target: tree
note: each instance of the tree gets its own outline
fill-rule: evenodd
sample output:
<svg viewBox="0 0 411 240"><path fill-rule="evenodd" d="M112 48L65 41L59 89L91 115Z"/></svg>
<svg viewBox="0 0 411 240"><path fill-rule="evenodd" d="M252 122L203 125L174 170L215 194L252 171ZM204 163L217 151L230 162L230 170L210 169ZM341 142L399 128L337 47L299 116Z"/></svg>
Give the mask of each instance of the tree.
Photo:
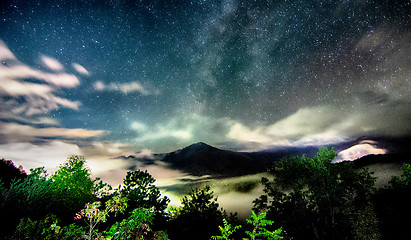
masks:
<svg viewBox="0 0 411 240"><path fill-rule="evenodd" d="M361 170L355 170L351 162L337 163L331 163L336 156L335 149L321 148L315 157L309 158L303 157L294 157L280 161L274 168L276 179L272 182L265 178L261 179L265 193L253 202L255 210L268 211L268 216L276 216L280 225L287 229L288 234L297 239L355 239L359 235L378 231L376 218L371 200L374 190L375 179L367 169ZM368 218L362 217L355 213L367 209ZM377 233L374 239L380 237Z"/></svg>
<svg viewBox="0 0 411 240"><path fill-rule="evenodd" d="M275 222L266 219L266 212L262 212L257 215L253 210L252 212L251 219L246 219L246 222L252 226L252 231L245 231L245 234L249 236L251 240L255 240L261 237L270 240L279 240L284 238L281 235L282 231L282 227L271 231L266 228L270 226ZM234 233L243 226L240 225L233 227L228 223L226 219L223 219L224 226L218 226L222 236L212 236L211 239L214 240L230 240L230 236L234 234ZM248 240L247 238L243 238L243 240Z"/></svg>
<svg viewBox="0 0 411 240"><path fill-rule="evenodd" d="M44 168L37 168L35 169L31 169L29 175L23 179L15 179L11 181L9 188L0 187L0 239L11 233L18 224L20 219L24 217L35 218L39 219L43 217L48 213L44 210L53 209L55 196L54 194L52 181L47 178L48 176Z"/></svg>
<svg viewBox="0 0 411 240"><path fill-rule="evenodd" d="M284 238L281 236L282 228L277 229L273 231L270 231L266 229L267 226L271 226L274 222L270 220L266 220L265 218L266 216L266 212L261 212L258 216L253 210L252 213L251 219L247 219L247 223L251 224L253 226L253 230L252 231L248 231L244 232L250 237L250 240L255 240L259 237L265 238L269 240L279 240ZM245 239L243 240L247 240L249 239Z"/></svg>
<svg viewBox="0 0 411 240"><path fill-rule="evenodd" d="M12 161L8 160L6 160L3 158L4 159L0 159L0 181L4 183L4 187L8 188L13 180L22 179L24 179L27 175L23 169L22 166L16 167Z"/></svg>
<svg viewBox="0 0 411 240"><path fill-rule="evenodd" d="M61 165L57 171L51 176L51 178L58 189L62 191L67 194L68 193L74 198L86 198L94 195L94 181L90 178L91 174L90 169L86 167L86 162L84 157L80 156L71 156L65 163Z"/></svg>
<svg viewBox="0 0 411 240"><path fill-rule="evenodd" d="M33 220L29 218L22 218L13 235L10 239L17 240L25 239L36 240L72 240L83 239L83 232L82 227L75 224L71 224L68 226L59 226L59 220L56 216L52 214L48 214L42 219L37 220Z"/></svg>
<svg viewBox="0 0 411 240"><path fill-rule="evenodd" d="M128 172L126 176L123 180L123 184L120 188L119 193L125 196L130 200L129 203L130 208L132 209L140 207L147 208L154 208L155 212L162 214L166 208L170 200L166 197L162 197L159 189L154 185L155 179L146 171L136 170L138 171Z"/></svg>
<svg viewBox="0 0 411 240"><path fill-rule="evenodd" d="M411 214L411 165L407 163L404 163L401 168L401 176L394 176L386 187L379 189L373 199L376 207L376 211L378 216L381 221L381 232L384 239L411 239L411 233L408 228L411 224L411 221L409 217Z"/></svg>
<svg viewBox="0 0 411 240"><path fill-rule="evenodd" d="M162 232L158 232L152 231L151 226L153 223L155 213L149 209L141 208L135 208L131 213L130 217L124 219L120 222L116 222L106 233L108 238L113 240L118 239L161 239L165 240L169 238L166 233Z"/></svg>
<svg viewBox="0 0 411 240"><path fill-rule="evenodd" d="M78 213L76 215L75 220L84 219L87 225L89 230L87 236L88 240L95 239L92 237L96 234L95 232L97 225L101 222L106 222L108 217L110 213L114 212L115 216L119 212L124 212L127 206L127 198L122 197L118 195L107 201L105 205L105 209L100 210L101 202L97 201L93 203L87 203L83 209Z"/></svg>
<svg viewBox="0 0 411 240"><path fill-rule="evenodd" d="M399 176L395 176L390 180L388 188L407 188L411 187L411 165L407 163L404 163L401 168L401 175Z"/></svg>
<svg viewBox="0 0 411 240"><path fill-rule="evenodd" d="M177 210L176 215L169 223L168 228L169 236L173 239L196 239L200 240L205 239L209 240L211 236L218 234L218 226L222 224L225 215L222 209L219 209L219 205L214 195L209 186L206 186L202 189L192 189L188 196L184 196L181 202L182 206Z"/></svg>
<svg viewBox="0 0 411 240"><path fill-rule="evenodd" d="M58 199L59 206L56 210L56 214L62 216L63 220L71 219L75 212L79 211L87 202L93 202L96 200L95 193L96 192L95 185L95 180L91 180L91 173L89 168L87 168L85 159L81 156L71 156L65 163L61 165L55 173L51 176L54 186L55 194Z"/></svg>
<svg viewBox="0 0 411 240"><path fill-rule="evenodd" d="M229 237L236 232L236 231L242 227L241 225L235 226L236 227L231 227L231 224L228 223L226 219L223 219L223 222L224 226L219 226L219 231L220 229L221 236L212 236L211 239L214 240L231 240Z"/></svg>

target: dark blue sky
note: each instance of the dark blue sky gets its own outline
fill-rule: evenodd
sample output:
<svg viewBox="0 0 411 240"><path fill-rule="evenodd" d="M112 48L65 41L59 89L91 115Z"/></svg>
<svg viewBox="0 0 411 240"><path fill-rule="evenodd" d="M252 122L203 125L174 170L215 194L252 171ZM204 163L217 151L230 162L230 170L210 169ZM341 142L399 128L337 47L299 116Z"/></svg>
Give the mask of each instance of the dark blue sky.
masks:
<svg viewBox="0 0 411 240"><path fill-rule="evenodd" d="M112 154L141 151L156 152L171 151L199 141L235 150L260 150L271 146L323 144L333 144L361 137L376 136L402 137L410 134L410 89L411 64L410 1L208 1L20 1L4 0L0 6L0 34L1 44L0 95L1 99L0 120L1 149L8 158L25 159L19 153L23 147L40 153L58 144L77 154L96 154L95 146L113 147Z"/></svg>

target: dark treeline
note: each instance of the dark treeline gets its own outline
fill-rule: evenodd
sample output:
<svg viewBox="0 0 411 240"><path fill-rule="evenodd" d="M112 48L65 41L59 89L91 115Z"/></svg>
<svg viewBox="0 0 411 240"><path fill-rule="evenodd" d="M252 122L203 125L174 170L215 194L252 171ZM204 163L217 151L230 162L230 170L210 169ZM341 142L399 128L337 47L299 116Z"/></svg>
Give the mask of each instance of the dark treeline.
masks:
<svg viewBox="0 0 411 240"><path fill-rule="evenodd" d="M201 189L194 189L182 199L181 207L173 208L168 206L170 199L161 196L160 191L154 184L155 180L148 172L139 170L128 172L120 186L115 189L98 179L92 179L84 158L77 156L72 156L54 173L50 175L42 168L32 169L27 173L20 168L16 168L12 162L2 159L0 165L0 239L184 239L342 239L411 239L411 233L407 227L411 226L411 165L403 164L401 176L395 177L383 188L375 188L376 179L368 169L355 167L353 162L331 163L336 155L334 149L322 148L315 157L308 158L304 156L285 159L275 164L272 170L275 178L271 180L263 178L264 194L255 200L252 216L245 222L240 222L235 214L227 213L219 207L216 197L208 186Z"/></svg>

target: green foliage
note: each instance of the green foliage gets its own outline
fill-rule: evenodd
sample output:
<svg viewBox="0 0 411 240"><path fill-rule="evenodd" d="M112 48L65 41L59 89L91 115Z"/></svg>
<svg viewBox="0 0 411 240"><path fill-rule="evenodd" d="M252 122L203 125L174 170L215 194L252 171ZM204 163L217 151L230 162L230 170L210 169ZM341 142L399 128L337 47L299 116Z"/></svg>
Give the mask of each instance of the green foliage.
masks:
<svg viewBox="0 0 411 240"><path fill-rule="evenodd" d="M4 185L7 189L9 187L12 180L25 178L27 175L23 170L21 166L17 167L16 167L12 161L8 160L4 159L0 159L0 180Z"/></svg>
<svg viewBox="0 0 411 240"><path fill-rule="evenodd" d="M264 186L264 194L254 201L254 210L260 214L253 213L244 232L238 231L242 226L231 227L233 223L219 206L217 199L209 186L199 189L192 189L190 193L182 198L180 207L175 209L170 216L166 211L169 199L161 196L160 191L154 184L156 180L146 171L128 172L121 187L113 192L110 186L97 179L92 181L90 171L86 166L84 158L74 155L53 174L49 176L44 168L31 169L29 174L24 178L11 180L7 186L0 180L0 239L103 239L102 230L111 225L109 231L104 232L107 239L169 239L208 239L236 239L244 233L250 239L369 239L409 239L410 234L405 231L410 222L399 220L411 214L409 203L411 199L411 164L403 164L401 176L391 179L389 186L375 193L374 185L375 179L367 169L355 169L353 163L347 162L337 164L332 162L336 154L334 149L322 148L315 157L294 157L280 161L275 167L274 171L276 178L272 181L262 177L261 182ZM73 223L73 216L77 212L76 219L84 219L83 228ZM254 186L250 183L244 187L244 193ZM274 216L278 219L275 223L271 220ZM382 226L381 235L378 225ZM167 233L158 230L167 229ZM288 232L282 231L283 226Z"/></svg>
<svg viewBox="0 0 411 240"><path fill-rule="evenodd" d="M32 220L29 218L25 218L21 219L12 238L18 240L18 239L47 240L73 240L77 239L82 238L83 234L82 227L78 226L75 224L71 224L68 226L63 227L59 226L59 221L57 217L51 214L52 215L47 215L44 219L40 220Z"/></svg>
<svg viewBox="0 0 411 240"><path fill-rule="evenodd" d="M370 240L374 240L381 239L381 235L379 231L376 231L376 226L379 226L379 221L372 205L367 205L360 209L355 212L353 212L350 218L350 222L353 228L353 239L358 240L363 240L365 239Z"/></svg>
<svg viewBox="0 0 411 240"><path fill-rule="evenodd" d="M92 180L90 170L86 166L86 162L84 157L78 156L70 156L67 161L59 167L59 168L51 177L55 186L57 193L62 199L67 199L63 202L67 207L71 207L75 208L81 206L86 202L89 202L95 198L94 195L95 191L94 184L95 181Z"/></svg>
<svg viewBox="0 0 411 240"><path fill-rule="evenodd" d="M51 181L46 178L46 173L43 167L32 171L25 179L16 179L12 180L8 188L2 187L0 194L0 239L2 235L12 234L12 232L19 223L20 219L25 217L39 219L44 217L47 213L46 209L53 209L54 205L53 185Z"/></svg>
<svg viewBox="0 0 411 240"><path fill-rule="evenodd" d="M409 217L411 214L411 165L407 163L404 163L401 168L401 176L393 176L387 187L378 190L374 198L377 215L380 220L380 228L383 239L411 239L411 232L407 230L411 224L411 221Z"/></svg>
<svg viewBox="0 0 411 240"><path fill-rule="evenodd" d="M189 194L188 196L184 196L181 201L182 206L181 210L180 210L182 214L186 213L190 213L194 212L198 213L213 212L218 212L218 210L219 204L216 202L218 198L214 198L213 192L211 190L210 186L206 185L203 189L192 189Z"/></svg>
<svg viewBox="0 0 411 240"><path fill-rule="evenodd" d="M56 202L55 213L62 217L65 222L71 220L73 215L81 209L86 203L95 202L98 198L107 197L111 187L107 184L103 183L100 179L92 179L90 170L86 165L85 157L79 156L70 156L64 164L60 165L58 169L50 178L53 183L53 189L55 198L54 201Z"/></svg>
<svg viewBox="0 0 411 240"><path fill-rule="evenodd" d="M128 198L131 209L138 208L154 208L155 213L163 214L170 200L166 197L161 197L160 190L154 185L155 179L146 171L142 171L138 170L131 172L127 172L127 174L123 181L123 185L120 188L119 193Z"/></svg>
<svg viewBox="0 0 411 240"><path fill-rule="evenodd" d="M397 176L392 177L392 178L389 183L389 187L394 188L402 188L411 186L411 165L406 163L404 163L401 168L401 174L399 177Z"/></svg>
<svg viewBox="0 0 411 240"><path fill-rule="evenodd" d="M220 229L221 236L212 236L211 239L216 240L230 240L229 236L230 237L233 234L239 229L243 226L240 225L236 226L233 228L232 229L231 224L228 223L226 219L223 219L223 222L224 226L219 226L219 231Z"/></svg>
<svg viewBox="0 0 411 240"><path fill-rule="evenodd" d="M38 235L39 229L41 229L36 221L33 221L29 218L24 218L22 219L21 219L19 224L17 227L15 232L13 236L13 239L41 239L35 235Z"/></svg>
<svg viewBox="0 0 411 240"><path fill-rule="evenodd" d="M83 229L83 227L76 225L78 224L73 223L71 224L63 227L64 238L62 239L73 240L77 240L80 238L84 238L85 236Z"/></svg>
<svg viewBox="0 0 411 240"><path fill-rule="evenodd" d="M112 186L108 184L103 182L100 178L96 178L93 182L94 182L94 193L95 197L99 198L99 199L103 198L107 198L108 197L112 194L112 190L113 190Z"/></svg>
<svg viewBox="0 0 411 240"><path fill-rule="evenodd" d="M261 179L265 193L254 201L254 210L268 211L268 215L278 217L280 226L285 227L290 235L298 239L356 239L356 234L370 232L378 232L378 227L371 199L374 192L374 185L375 179L367 169L361 170L355 170L351 162L340 163L336 164L331 162L336 157L335 149L322 148L315 157L309 158L303 157L294 157L282 161L275 166L276 179L272 182L265 178ZM355 214L362 209L368 209L368 218L361 217ZM364 229L359 229L360 225Z"/></svg>
<svg viewBox="0 0 411 240"><path fill-rule="evenodd" d="M150 227L153 223L155 213L148 209L142 208L138 208L133 210L129 218L128 219L124 219L120 222L116 222L110 229L109 231L105 232L109 239L168 239L167 235L163 232L153 232Z"/></svg>
<svg viewBox="0 0 411 240"><path fill-rule="evenodd" d="M109 214L110 213L114 212L115 216L119 212L124 212L127 206L127 200L129 199L119 196L115 196L107 202L104 210L100 210L101 202L98 201L93 203L87 203L85 207L78 213L76 215L75 219L84 219L88 226L89 231L88 232L88 239L91 240L95 234L95 229L100 222L106 222Z"/></svg>
<svg viewBox="0 0 411 240"><path fill-rule="evenodd" d="M173 239L210 239L211 236L218 234L218 226L223 223L224 213L222 209L219 209L219 205L214 195L209 186L206 186L202 189L192 189L188 196L183 197L181 201L182 206L178 208L174 218L169 222L168 226L169 236Z"/></svg>
<svg viewBox="0 0 411 240"><path fill-rule="evenodd" d="M266 220L265 218L266 216L266 212L261 212L258 216L253 210L252 213L251 219L247 219L247 223L251 224L253 226L253 230L251 231L246 231L245 233L249 236L251 240L255 240L259 237L265 238L270 240L273 239L275 240L284 238L281 236L282 228L277 229L273 231L270 231L266 229L267 226L271 226L274 222L270 220Z"/></svg>

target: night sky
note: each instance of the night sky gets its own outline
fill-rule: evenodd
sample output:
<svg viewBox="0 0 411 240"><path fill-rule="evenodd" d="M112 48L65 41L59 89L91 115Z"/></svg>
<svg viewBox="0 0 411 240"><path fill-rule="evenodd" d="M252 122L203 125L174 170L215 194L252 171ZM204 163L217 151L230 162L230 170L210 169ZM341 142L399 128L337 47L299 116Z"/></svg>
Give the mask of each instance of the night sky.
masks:
<svg viewBox="0 0 411 240"><path fill-rule="evenodd" d="M353 0L349 1L215 1L211 0L191 1L121 1L117 0L107 1L43 1L3 0L0 5L0 156L12 160L26 168L45 166L52 169L72 154L86 155L93 169L98 172L124 167L114 156L133 153L149 156L153 153L170 152L199 141L221 148L239 151L256 151L272 147L335 144L359 138L388 137L403 138L411 135L411 15L410 1ZM358 151L381 153L385 152L373 139L356 146Z"/></svg>

